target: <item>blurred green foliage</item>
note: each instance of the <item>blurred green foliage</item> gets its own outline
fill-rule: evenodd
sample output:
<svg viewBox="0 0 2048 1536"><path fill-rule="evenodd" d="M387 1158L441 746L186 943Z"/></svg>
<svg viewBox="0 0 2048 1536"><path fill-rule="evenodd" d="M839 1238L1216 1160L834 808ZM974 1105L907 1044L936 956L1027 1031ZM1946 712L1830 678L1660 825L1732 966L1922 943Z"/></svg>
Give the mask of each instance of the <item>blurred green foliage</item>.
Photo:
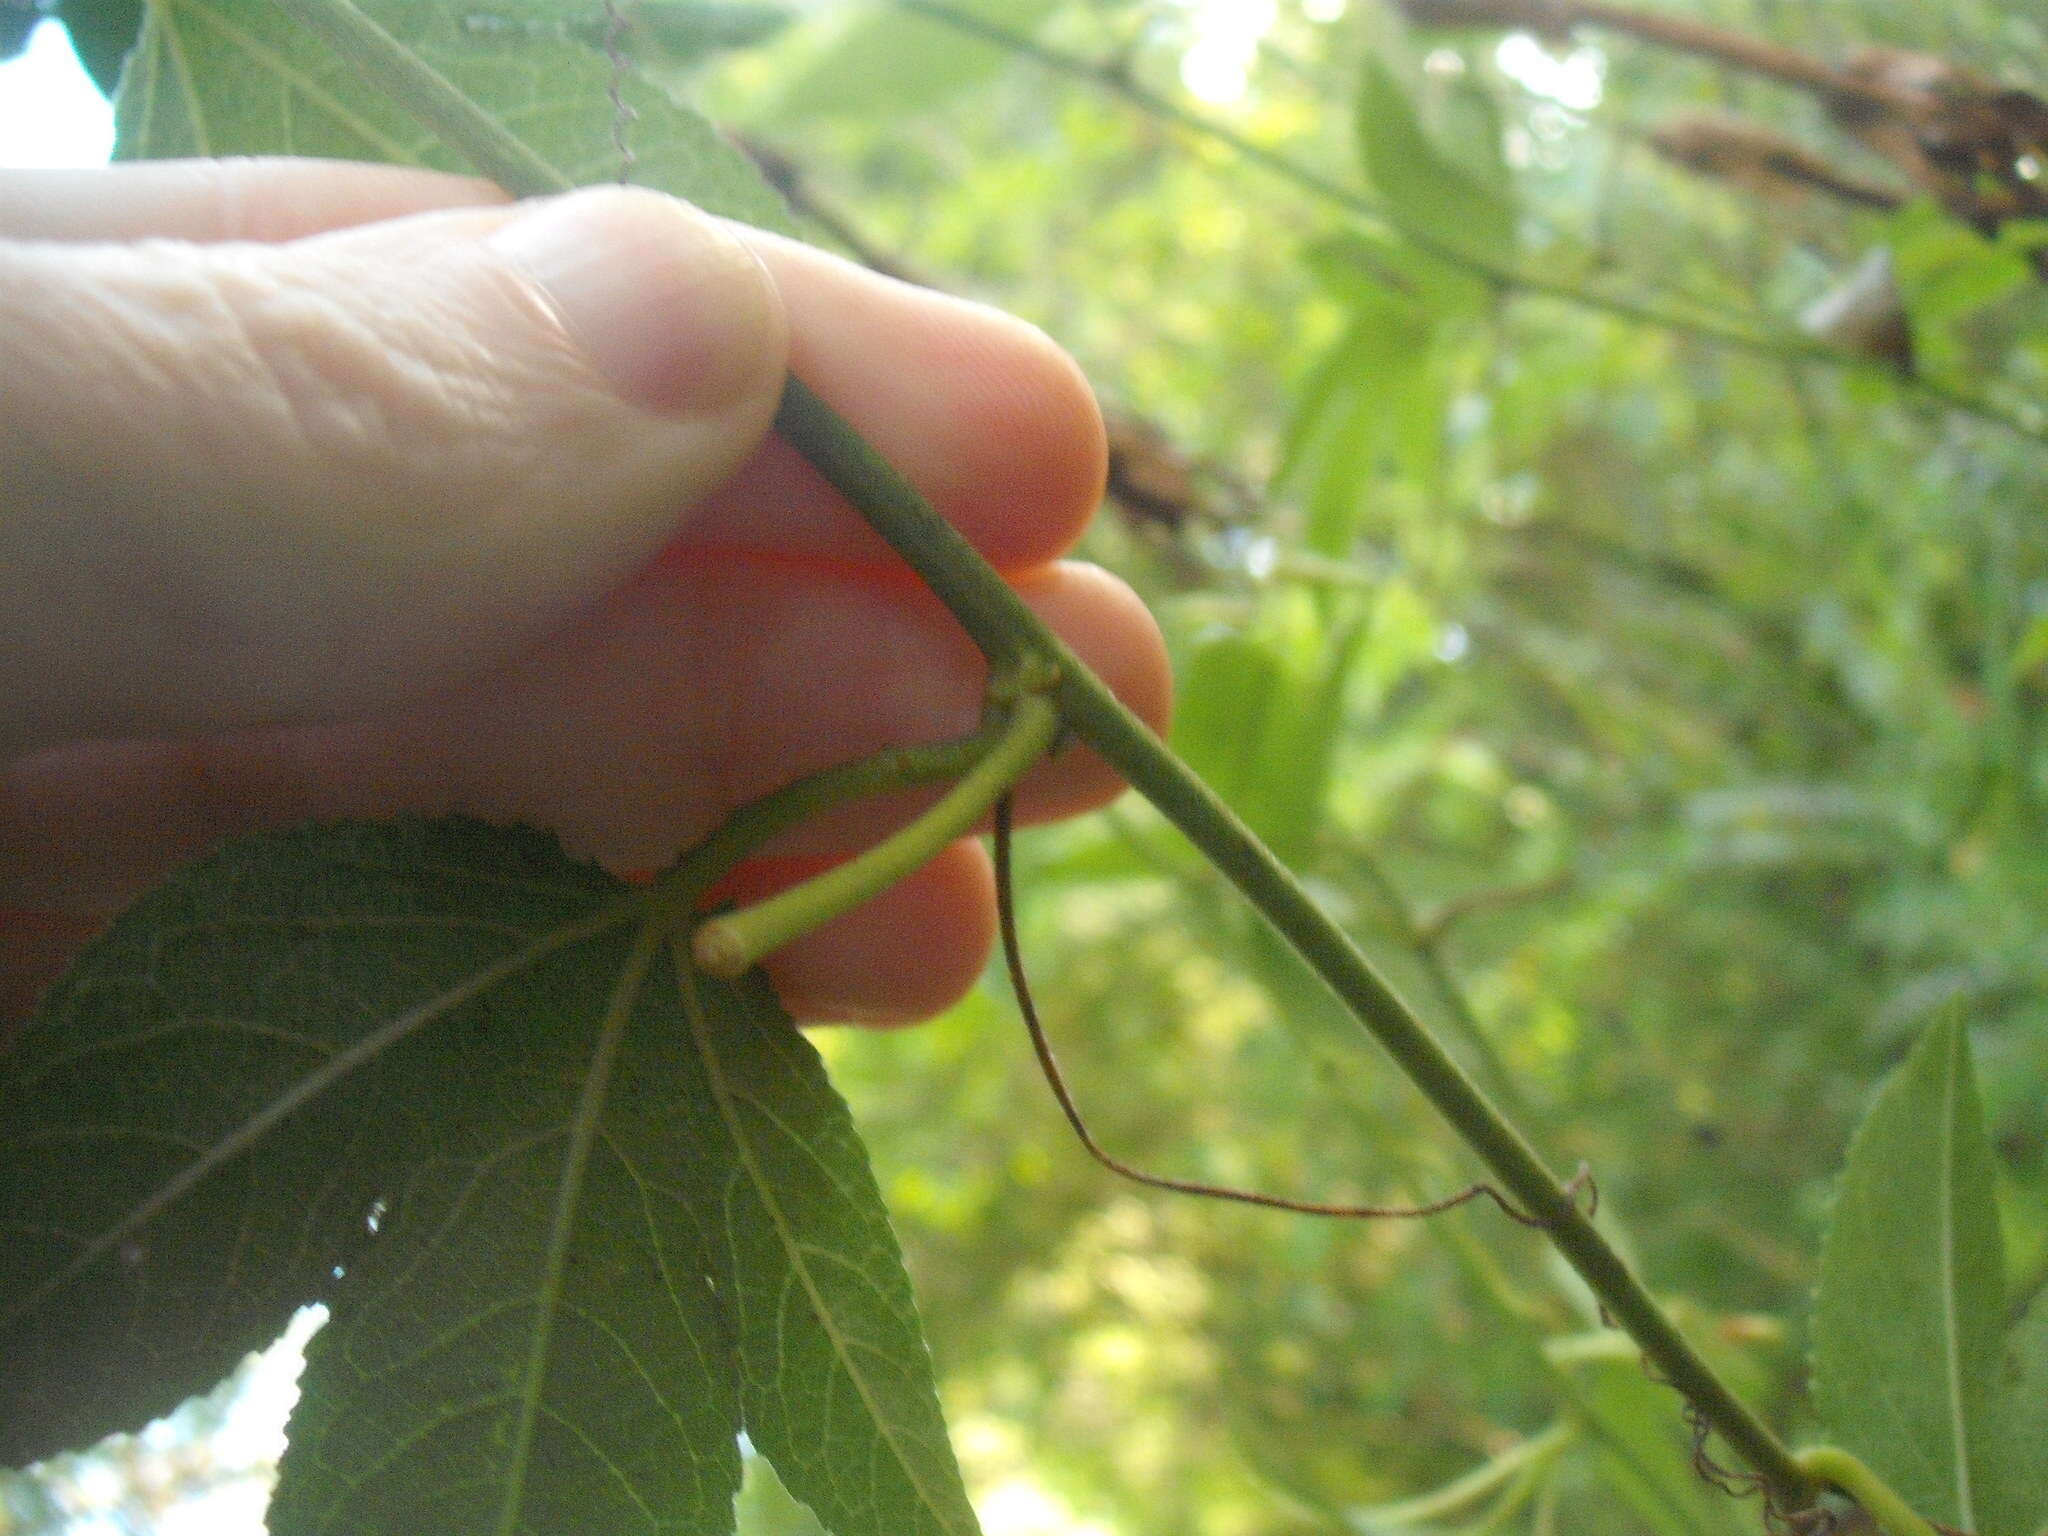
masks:
<svg viewBox="0 0 2048 1536"><path fill-rule="evenodd" d="M1177 518L1103 516L1084 550L1134 581L1169 629L1182 690L1174 744L1276 845L1555 1158L1596 1169L1610 1227L1721 1365L1792 1439L1813 1434L1804 1342L1828 1193L1861 1104L1937 1010L1959 1003L1972 1023L2015 1274L2048 1245L2048 734L2048 447L2039 434L2048 306L2019 226L1988 239L1918 200L1889 215L1816 196L1773 198L1660 161L1646 131L1686 111L1741 113L1868 177L1885 173L1799 92L1610 35L1540 49L1495 33L1413 32L1376 0L1235 7L1077 1L1054 7L964 6L1096 75L955 34L949 76L869 77L808 103L796 88L848 42L909 20L890 5L834 4L696 84L711 111L789 159L809 196L898 268L1029 316L1079 356L1113 411L1157 424L1206 494ZM1255 1536L1376 1529L1706 1533L1757 1529L1758 1515L1694 1476L1676 1406L1606 1334L1538 1240L1482 1206L1427 1224L1335 1225L1154 1195L1118 1184L1081 1158L1036 1077L999 979L929 1030L828 1039L906 1241L960 1447L992 1530ZM1141 1166L1323 1198L1417 1198L1470 1176L1446 1136L1305 976L1141 805L1021 844L1020 920L1040 1002L1099 1135ZM1925 51L2039 92L2048 35L2025 6L1700 0L1686 15L1831 60L1870 44ZM1892 251L1921 381L1818 359L1797 318L1882 245ZM1762 342L1743 349L1616 313L1616 303L1699 319ZM1242 92L1215 87L1220 33L1244 33ZM1462 255L1530 279L1489 282Z"/></svg>

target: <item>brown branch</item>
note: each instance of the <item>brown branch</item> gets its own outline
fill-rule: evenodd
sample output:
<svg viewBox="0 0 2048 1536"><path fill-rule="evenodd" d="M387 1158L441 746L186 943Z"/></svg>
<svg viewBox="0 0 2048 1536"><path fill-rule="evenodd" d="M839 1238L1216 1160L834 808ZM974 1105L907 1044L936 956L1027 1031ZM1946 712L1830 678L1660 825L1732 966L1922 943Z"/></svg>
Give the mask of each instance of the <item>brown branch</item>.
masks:
<svg viewBox="0 0 2048 1536"><path fill-rule="evenodd" d="M786 154L756 138L735 136L735 143L797 214L815 224L860 264L883 275L911 285L936 289L941 286L912 271L900 258L871 241L841 210L817 193L800 167Z"/></svg>
<svg viewBox="0 0 2048 1536"><path fill-rule="evenodd" d="M1914 98L1880 78L1865 78L1807 55L1733 31L1663 13L1640 11L1592 0L1392 0L1412 24L1424 26L1525 29L1561 39L1580 26L1612 31L1815 92L1833 100L1852 99L1898 113L1912 110Z"/></svg>
<svg viewBox="0 0 2048 1536"><path fill-rule="evenodd" d="M1248 485L1224 465L1188 454L1154 419L1106 405L1103 413L1107 444L1106 495L1135 527L1177 535L1191 524L1244 520L1256 504ZM743 137L736 142L797 214L811 222L863 266L896 280L942 292L944 287L868 236L851 217L817 190L801 166L786 153L756 138Z"/></svg>
<svg viewBox="0 0 2048 1536"><path fill-rule="evenodd" d="M1699 112L1674 118L1650 131L1646 141L1662 156L1695 173L1717 177L1765 194L1782 196L1818 192L1855 205L1880 210L1896 209L1904 200L1900 192L1860 180L1838 169L1808 148L1773 130L1748 121Z"/></svg>
<svg viewBox="0 0 2048 1536"><path fill-rule="evenodd" d="M2008 89L1937 56L1881 47L1864 47L1838 65L1732 31L1687 19L1593 0L1389 0L1411 21L1421 25L1524 28L1561 38L1582 26L1611 31L1816 93L1839 126L1897 167L1919 192L1937 199L1951 214L1990 234L2008 219L2048 217L2048 193L2032 166L2048 153L2048 103L2022 90ZM2048 258L2035 264L2048 277Z"/></svg>

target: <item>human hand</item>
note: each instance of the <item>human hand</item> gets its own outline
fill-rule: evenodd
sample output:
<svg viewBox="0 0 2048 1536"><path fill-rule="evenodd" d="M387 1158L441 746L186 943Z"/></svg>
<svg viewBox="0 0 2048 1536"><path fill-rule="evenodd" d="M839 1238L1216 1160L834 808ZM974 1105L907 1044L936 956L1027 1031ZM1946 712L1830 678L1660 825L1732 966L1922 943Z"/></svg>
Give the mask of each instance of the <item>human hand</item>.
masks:
<svg viewBox="0 0 2048 1536"><path fill-rule="evenodd" d="M1094 509L1104 468L1100 422L1079 371L1038 332L989 310L887 281L795 243L711 219L657 194L609 188L512 208L489 184L434 173L301 161L237 161L0 174L0 746L0 1016L24 1012L35 991L105 916L222 837L309 819L455 813L540 825L616 869L659 867L739 805L806 771L973 727L984 667L952 620L796 453L767 431L787 364L895 462L1141 716L1163 720L1169 688L1158 631L1130 590L1095 568L1058 562ZM768 971L799 1018L900 1021L936 1012L972 984L992 939L993 891L985 854L963 842L902 884L781 953ZM745 895L783 883L900 822L911 801L848 808L739 874ZM1103 803L1117 787L1102 763L1075 749L1037 768L1018 789L1019 818L1044 820Z"/></svg>

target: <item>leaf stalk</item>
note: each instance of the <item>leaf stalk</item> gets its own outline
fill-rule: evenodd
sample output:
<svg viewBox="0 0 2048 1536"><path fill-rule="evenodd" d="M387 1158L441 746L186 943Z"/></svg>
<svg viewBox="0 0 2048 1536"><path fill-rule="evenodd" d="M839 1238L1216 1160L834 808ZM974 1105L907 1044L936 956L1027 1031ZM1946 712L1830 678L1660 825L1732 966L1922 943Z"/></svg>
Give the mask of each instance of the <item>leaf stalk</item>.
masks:
<svg viewBox="0 0 2048 1536"><path fill-rule="evenodd" d="M653 900L671 920L680 920L721 877L783 833L837 807L860 799L957 779L988 754L1001 733L1003 719L993 716L974 732L953 740L917 747L889 749L850 763L837 765L800 778L736 810L699 843L688 849L654 885Z"/></svg>
<svg viewBox="0 0 2048 1536"><path fill-rule="evenodd" d="M709 919L694 930L691 947L697 966L712 976L732 981L779 948L857 906L926 864L950 843L968 833L1031 765L1047 752L1060 733L1059 715L1044 693L1024 693L1009 710L999 735L984 756L930 809L896 833L852 859L750 907Z"/></svg>
<svg viewBox="0 0 2048 1536"><path fill-rule="evenodd" d="M1833 1485L1849 1496L1877 1525L1884 1536L1939 1536L1933 1524L1916 1513L1858 1457L1836 1446L1820 1446L1801 1451L1795 1458L1801 1469L1817 1481Z"/></svg>

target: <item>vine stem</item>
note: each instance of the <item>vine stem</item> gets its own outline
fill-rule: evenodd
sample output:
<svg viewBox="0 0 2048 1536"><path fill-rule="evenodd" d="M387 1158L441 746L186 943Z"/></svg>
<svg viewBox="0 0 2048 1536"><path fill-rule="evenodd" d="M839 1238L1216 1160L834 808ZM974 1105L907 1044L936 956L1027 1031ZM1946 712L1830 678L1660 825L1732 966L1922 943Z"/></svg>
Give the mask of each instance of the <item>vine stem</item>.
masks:
<svg viewBox="0 0 2048 1536"><path fill-rule="evenodd" d="M915 489L801 381L790 380L776 421L779 428L919 575L991 658L1034 654L1053 659L1060 675L1052 693L1065 724L1159 809L1281 933L1529 1214L1668 1381L1757 1473L1778 1501L1794 1509L1810 1504L1818 1487L1771 1431L1711 1370L1523 1136L1508 1122L1292 875L1221 800L1064 645Z"/></svg>
<svg viewBox="0 0 2048 1536"><path fill-rule="evenodd" d="M1287 870L1223 802L1046 627L956 529L809 387L793 376L785 386L776 427L905 560L969 633L999 677L1015 669L1054 679L1048 692L1062 726L1089 745L1179 828L1289 942L1553 1241L1617 1323L1725 1442L1756 1471L1776 1503L1797 1510L1817 1498L1820 1484L1696 1352L1527 1141L1500 1113ZM508 190L522 196L566 190L569 180L348 0L273 0L324 39L360 74Z"/></svg>

